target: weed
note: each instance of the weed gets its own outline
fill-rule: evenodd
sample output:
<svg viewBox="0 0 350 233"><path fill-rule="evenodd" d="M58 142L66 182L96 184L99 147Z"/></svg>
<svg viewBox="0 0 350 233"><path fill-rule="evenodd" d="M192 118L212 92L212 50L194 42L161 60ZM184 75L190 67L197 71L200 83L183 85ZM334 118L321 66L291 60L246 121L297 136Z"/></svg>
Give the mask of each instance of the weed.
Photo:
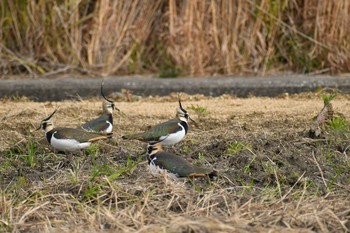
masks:
<svg viewBox="0 0 350 233"><path fill-rule="evenodd" d="M81 170L81 166L78 160L76 160L71 164L72 166L72 168L68 169L68 173L69 172L71 176L70 177L71 182L75 183L79 183L79 175Z"/></svg>
<svg viewBox="0 0 350 233"><path fill-rule="evenodd" d="M337 95L338 94L323 94L322 97L325 106L329 104Z"/></svg>
<svg viewBox="0 0 350 233"><path fill-rule="evenodd" d="M198 117L202 117L208 115L208 111L206 107L201 106L197 105L192 105L187 108L190 109L194 111L198 116Z"/></svg>
<svg viewBox="0 0 350 233"><path fill-rule="evenodd" d="M243 170L244 174L249 174L251 169L251 165L252 165L256 158L256 156L249 162L250 163L246 165Z"/></svg>
<svg viewBox="0 0 350 233"><path fill-rule="evenodd" d="M28 183L26 178L22 176L18 176L20 177L17 177L16 187L21 189L22 188L26 187L27 185L28 187Z"/></svg>
<svg viewBox="0 0 350 233"><path fill-rule="evenodd" d="M99 145L97 144L92 144L87 148L85 150L86 154L91 157L91 158L93 161L98 157L99 153Z"/></svg>
<svg viewBox="0 0 350 233"><path fill-rule="evenodd" d="M200 161L204 161L205 159L204 153L200 152L198 154L198 160Z"/></svg>
<svg viewBox="0 0 350 233"><path fill-rule="evenodd" d="M276 199L280 198L280 191L277 185L276 186L266 185L260 192L262 200L267 201L275 200Z"/></svg>
<svg viewBox="0 0 350 233"><path fill-rule="evenodd" d="M28 145L27 148L27 155L24 157L26 161L28 166L30 167L34 167L36 164L36 150L35 143L31 140L30 140L27 145Z"/></svg>
<svg viewBox="0 0 350 233"><path fill-rule="evenodd" d="M242 191L238 194L241 196L246 196L244 195L249 194L253 191L254 183L254 179L250 179L249 182L247 182L240 178L237 179L239 180L237 180L243 188Z"/></svg>
<svg viewBox="0 0 350 233"><path fill-rule="evenodd" d="M233 142L229 144L227 150L226 148L226 153L229 154L236 154L246 149L246 148L250 148L250 146L238 141L234 141L236 142Z"/></svg>
<svg viewBox="0 0 350 233"><path fill-rule="evenodd" d="M23 161L24 161L27 166L32 168L35 167L35 166L37 162L36 153L37 155L36 143L31 139L29 139L27 143L24 145L17 145L16 148L12 149L13 150L8 151L9 158L11 158L15 159L19 158Z"/></svg>
<svg viewBox="0 0 350 233"><path fill-rule="evenodd" d="M183 153L186 153L187 154L191 152L191 148L189 146L185 145L183 147Z"/></svg>
<svg viewBox="0 0 350 233"><path fill-rule="evenodd" d="M327 125L329 129L333 130L333 131L341 133L348 132L349 128L349 124L346 118L341 116L337 116L339 117L335 117L330 121L329 121Z"/></svg>
<svg viewBox="0 0 350 233"><path fill-rule="evenodd" d="M92 180L102 175L110 176L111 175L114 173L115 173L115 168L114 168L108 164L104 163L103 164L96 165L98 164L92 166L91 171L91 178Z"/></svg>
<svg viewBox="0 0 350 233"><path fill-rule="evenodd" d="M99 195L103 193L103 191L101 189L101 185L99 184L97 184L93 182L88 182L88 186L86 190L83 193L83 197L88 200L93 199L94 199Z"/></svg>
<svg viewBox="0 0 350 233"><path fill-rule="evenodd" d="M136 168L139 162L142 161L142 156L139 156L137 160L137 161L132 160L130 156L128 156L127 159L126 163L123 165L117 170L113 173L108 176L108 179L112 181L123 175L123 174L131 172L132 170Z"/></svg>

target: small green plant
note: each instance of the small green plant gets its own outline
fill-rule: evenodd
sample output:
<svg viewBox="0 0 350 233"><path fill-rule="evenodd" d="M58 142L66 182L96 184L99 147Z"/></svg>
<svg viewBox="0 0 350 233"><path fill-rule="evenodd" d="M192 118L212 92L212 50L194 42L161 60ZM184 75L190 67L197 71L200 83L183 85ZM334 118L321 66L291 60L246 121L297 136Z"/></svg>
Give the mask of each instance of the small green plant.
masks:
<svg viewBox="0 0 350 233"><path fill-rule="evenodd" d="M198 160L202 161L206 160L205 159L204 153L200 152L198 154Z"/></svg>
<svg viewBox="0 0 350 233"><path fill-rule="evenodd" d="M196 105L192 105L187 108L190 109L194 111L198 116L204 116L208 115L208 112L206 107L203 107L198 105L194 106Z"/></svg>
<svg viewBox="0 0 350 233"><path fill-rule="evenodd" d="M337 94L324 94L323 93L322 98L324 102L325 107L327 105L335 98Z"/></svg>
<svg viewBox="0 0 350 233"><path fill-rule="evenodd" d="M121 165L120 169L112 174L111 173L108 177L109 180L114 180L121 176L122 175L130 172L137 167L137 166L142 159L142 155L141 157L140 155L136 161L132 160L130 156L128 156L127 159L126 163L122 166Z"/></svg>
<svg viewBox="0 0 350 233"><path fill-rule="evenodd" d="M31 140L28 144L27 149L27 155L24 157L26 161L28 166L32 168L33 167L36 165L36 160L35 156L36 152L35 147L35 143L32 141Z"/></svg>
<svg viewBox="0 0 350 233"><path fill-rule="evenodd" d="M20 177L17 178L16 186L20 188L22 188L29 185L28 184L28 183L25 177L20 176Z"/></svg>
<svg viewBox="0 0 350 233"><path fill-rule="evenodd" d="M339 116L338 117L334 117L331 121L328 122L328 127L332 130L336 132L347 132L349 129L349 125L345 117Z"/></svg>
<svg viewBox="0 0 350 233"><path fill-rule="evenodd" d="M98 157L99 151L99 145L97 144L93 144L91 145L87 148L86 149L85 151L87 155L91 157L92 159L96 159Z"/></svg>
<svg viewBox="0 0 350 233"><path fill-rule="evenodd" d="M37 162L36 157L36 150L35 143L33 140L29 139L27 144L23 145L24 144L16 146L13 150L10 151L10 158L16 158L17 156L23 161L27 164L26 165L32 168L36 165Z"/></svg>
<svg viewBox="0 0 350 233"><path fill-rule="evenodd" d="M238 178L237 181L242 186L242 190L239 192L239 196L243 196L252 192L253 191L254 183L254 179L250 179L248 183L244 180L242 178Z"/></svg>
<svg viewBox="0 0 350 233"><path fill-rule="evenodd" d="M191 150L189 146L185 145L184 147L183 145L183 152L187 154L190 153Z"/></svg>
<svg viewBox="0 0 350 233"><path fill-rule="evenodd" d="M88 188L84 191L83 196L84 198L89 199L93 199L97 197L98 195L102 193L101 187L103 187L99 184L95 184L94 182L89 182L88 184Z"/></svg>
<svg viewBox="0 0 350 233"><path fill-rule="evenodd" d="M79 161L76 161L72 162L72 168L67 171L69 172L71 176L70 177L71 182L75 183L79 183L79 175L81 168Z"/></svg>
<svg viewBox="0 0 350 233"><path fill-rule="evenodd" d="M111 166L105 163L103 164L93 165L91 171L91 179L95 179L95 178L100 176L102 175L106 175L108 176L114 173L115 171L115 169Z"/></svg>
<svg viewBox="0 0 350 233"><path fill-rule="evenodd" d="M241 142L237 141L236 141L234 142L233 142L229 144L227 150L226 148L226 153L231 154L236 154L246 149L247 148L248 148L250 147Z"/></svg>

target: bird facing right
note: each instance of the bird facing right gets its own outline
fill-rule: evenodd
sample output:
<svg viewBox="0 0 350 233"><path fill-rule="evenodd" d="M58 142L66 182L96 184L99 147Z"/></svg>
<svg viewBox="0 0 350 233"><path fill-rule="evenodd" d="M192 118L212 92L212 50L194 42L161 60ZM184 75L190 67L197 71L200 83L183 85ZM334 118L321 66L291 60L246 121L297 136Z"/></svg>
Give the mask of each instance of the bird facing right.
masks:
<svg viewBox="0 0 350 233"><path fill-rule="evenodd" d="M170 146L174 145L179 142L184 138L188 131L189 126L188 125L188 121L190 120L195 123L195 121L191 118L187 112L182 106L180 99L179 100L179 107L177 110L177 118L172 119L154 126L148 130L144 132L135 134L125 135L121 138L126 139L134 139L153 144L158 143L162 144L164 146Z"/></svg>
<svg viewBox="0 0 350 233"><path fill-rule="evenodd" d="M101 85L101 96L104 98L103 103L103 114L97 118L87 122L82 125L81 124L81 128L87 131L93 132L104 133L111 133L113 129L113 110L121 111L117 107L116 109L114 102L111 100L107 99L103 92L103 88L104 82L102 82Z"/></svg>

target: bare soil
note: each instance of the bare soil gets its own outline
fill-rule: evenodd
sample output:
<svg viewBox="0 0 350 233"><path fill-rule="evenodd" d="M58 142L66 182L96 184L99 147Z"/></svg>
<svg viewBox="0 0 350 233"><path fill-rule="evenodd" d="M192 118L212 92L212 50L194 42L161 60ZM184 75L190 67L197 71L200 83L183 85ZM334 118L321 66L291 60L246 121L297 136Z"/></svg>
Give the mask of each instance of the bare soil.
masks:
<svg viewBox="0 0 350 233"><path fill-rule="evenodd" d="M308 93L294 96L285 95L278 98L259 98L253 97L242 99L229 96L211 97L181 94L183 105L199 126L190 125L189 133L182 142L167 150L180 155L195 164L213 168L219 172L219 177L214 180L199 179L191 180L186 179L172 180L168 176L154 177L149 171L144 154L146 145L138 141L127 141L120 139L123 134L142 131L153 125L174 117L177 106L177 93L164 97L150 97L129 101L125 98L116 99L116 105L126 116L114 113L114 135L112 140L101 142L85 152L64 155L56 152L46 143L43 131L35 131L43 118L47 116L59 105L59 110L53 118L54 124L58 126L76 127L82 123L97 116L101 111L101 101L97 99L73 101L38 103L23 99L16 100L2 99L0 107L0 170L2 198L0 202L0 230L6 231L61 232L97 232L101 231L140 232L333 232L348 232L350 228L350 187L349 134L342 132L325 131L319 138L310 138L308 132L313 119L324 105L320 94ZM348 118L350 114L350 95L339 95L332 101L335 112Z"/></svg>

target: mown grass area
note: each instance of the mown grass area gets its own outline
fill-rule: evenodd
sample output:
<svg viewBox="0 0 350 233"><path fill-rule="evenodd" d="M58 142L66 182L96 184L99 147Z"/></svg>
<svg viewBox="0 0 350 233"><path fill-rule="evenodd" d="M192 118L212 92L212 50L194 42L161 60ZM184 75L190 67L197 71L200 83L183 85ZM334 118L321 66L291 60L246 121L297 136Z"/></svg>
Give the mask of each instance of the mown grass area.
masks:
<svg viewBox="0 0 350 233"><path fill-rule="evenodd" d="M311 93L277 98L255 98L240 99L231 96L211 97L182 95L182 104L200 126L191 125L187 137L174 147L165 149L178 154L195 164L216 169L220 176L215 180L201 179L186 179L174 180L163 174L159 178L150 173L144 154L146 145L140 142L122 140L121 136L127 133L140 131L150 126L174 117L177 104L177 94L164 97L143 98L130 102L126 98L116 99L116 105L126 116L115 113L114 139L99 143L80 153L66 155L55 152L47 143L41 131L34 131L42 119L49 114L59 105L60 107L53 120L56 126L74 127L98 115L101 110L101 101L94 99L39 103L21 99L12 100L2 99L0 107L0 182L0 230L18 232L239 232L346 232L350 230L349 209L350 174L349 151L350 147L349 132L349 95L330 96ZM321 134L313 139L309 135L309 130L324 105L323 101L333 104L333 118L320 124Z"/></svg>
<svg viewBox="0 0 350 233"><path fill-rule="evenodd" d="M75 73L93 75L157 74L161 77L174 77L188 75L214 75L255 74L262 75L285 71L292 71L300 73L345 73L350 71L349 47L350 41L349 20L350 6L347 0L330 1L264 0L255 1L251 0L203 0L186 1L164 0L144 1L110 0L102 1L84 0L72 1L40 0L36 1L26 0L2 0L0 4L0 70L3 79L10 75L23 74L51 76L64 73Z"/></svg>

